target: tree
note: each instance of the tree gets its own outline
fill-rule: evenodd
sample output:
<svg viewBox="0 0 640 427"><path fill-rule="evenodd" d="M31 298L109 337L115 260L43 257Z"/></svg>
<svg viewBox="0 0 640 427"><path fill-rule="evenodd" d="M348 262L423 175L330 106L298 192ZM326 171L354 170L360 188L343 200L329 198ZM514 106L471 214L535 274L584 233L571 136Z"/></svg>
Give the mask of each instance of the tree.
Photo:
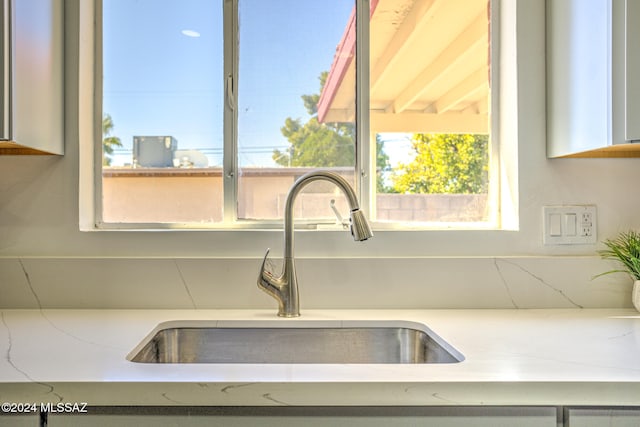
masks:
<svg viewBox="0 0 640 427"><path fill-rule="evenodd" d="M301 96L305 107L310 117L304 125L300 118L294 119L288 116L281 131L290 143L286 151L274 150L272 157L277 164L283 166L299 166L322 167L351 166L355 165L355 126L351 123L319 123L317 115L317 106L320 96L319 94ZM325 84L328 74L325 70L320 76L320 93Z"/></svg>
<svg viewBox="0 0 640 427"><path fill-rule="evenodd" d="M299 166L322 167L355 166L355 126L351 123L319 123L317 116L317 106L320 98L319 94L301 95L306 110L310 116L309 120L303 125L300 119L287 118L281 132L287 139L290 145L286 151L274 150L272 157L277 164L283 166ZM376 135L376 153L377 187L378 192L388 192L392 190L385 187L382 173L389 170L389 157L384 151L384 142ZM321 93L326 81L328 72L322 72L319 78Z"/></svg>
<svg viewBox="0 0 640 427"><path fill-rule="evenodd" d="M394 190L401 193L432 193L475 194L487 192L488 172L488 135L460 134L414 134L412 140L412 147L416 154L414 159L408 164L401 164L393 170L392 179Z"/></svg>
<svg viewBox="0 0 640 427"><path fill-rule="evenodd" d="M114 126L113 120L109 114L104 114L102 122L102 134L103 138L102 145L103 149L102 164L104 166L109 166L111 163L111 159L108 155L112 155L115 147L122 147L122 144L120 138L113 136L111 136Z"/></svg>
<svg viewBox="0 0 640 427"><path fill-rule="evenodd" d="M394 192L393 187L385 186L384 173L391 171L390 170L390 161L389 156L385 153L384 148L384 142L378 133L376 136L376 193L390 193Z"/></svg>

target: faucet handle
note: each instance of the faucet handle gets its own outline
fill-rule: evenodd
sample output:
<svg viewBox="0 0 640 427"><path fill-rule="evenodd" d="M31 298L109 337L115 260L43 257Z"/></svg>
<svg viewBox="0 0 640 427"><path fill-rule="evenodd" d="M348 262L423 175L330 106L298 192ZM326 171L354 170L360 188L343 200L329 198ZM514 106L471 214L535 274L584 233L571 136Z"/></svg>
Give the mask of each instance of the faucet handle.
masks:
<svg viewBox="0 0 640 427"><path fill-rule="evenodd" d="M336 217L336 224L337 224L341 225L344 230L345 230L349 229L350 223L344 219L340 213L335 205L335 199L331 199L330 202L330 207L334 213Z"/></svg>
<svg viewBox="0 0 640 427"><path fill-rule="evenodd" d="M270 250L268 247L264 256L260 271L261 271L261 274L265 274L265 273L271 276L272 276L272 272L268 270L267 269L267 263L268 257Z"/></svg>
<svg viewBox="0 0 640 427"><path fill-rule="evenodd" d="M260 270L258 277L257 283L259 288L278 299L276 293L277 295L278 288L275 284L276 281L272 272L267 269L267 262L270 249L267 249Z"/></svg>

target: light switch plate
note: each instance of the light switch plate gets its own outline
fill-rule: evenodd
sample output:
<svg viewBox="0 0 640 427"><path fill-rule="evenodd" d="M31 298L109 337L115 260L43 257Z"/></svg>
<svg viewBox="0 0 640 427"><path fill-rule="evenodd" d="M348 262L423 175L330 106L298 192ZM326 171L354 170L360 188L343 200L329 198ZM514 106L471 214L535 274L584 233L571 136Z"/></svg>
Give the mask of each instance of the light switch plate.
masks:
<svg viewBox="0 0 640 427"><path fill-rule="evenodd" d="M596 205L563 205L561 206L543 206L543 241L545 245L568 245L591 244L597 243L597 228Z"/></svg>

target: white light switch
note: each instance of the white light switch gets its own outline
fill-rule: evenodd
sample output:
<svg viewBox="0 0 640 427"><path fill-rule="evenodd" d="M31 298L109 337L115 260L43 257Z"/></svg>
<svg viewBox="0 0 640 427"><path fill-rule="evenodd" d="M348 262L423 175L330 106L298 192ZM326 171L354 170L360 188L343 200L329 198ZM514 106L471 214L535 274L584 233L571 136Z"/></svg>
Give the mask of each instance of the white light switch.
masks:
<svg viewBox="0 0 640 427"><path fill-rule="evenodd" d="M543 206L543 241L545 245L562 245L593 244L597 243L596 216L596 205L569 205L567 206Z"/></svg>
<svg viewBox="0 0 640 427"><path fill-rule="evenodd" d="M577 224L577 215L574 213L570 213L565 215L564 216L565 221L564 234L567 236L576 236Z"/></svg>
<svg viewBox="0 0 640 427"><path fill-rule="evenodd" d="M561 236L562 234L562 230L561 221L562 215L559 213L550 213L548 218L549 222L549 232L550 236Z"/></svg>

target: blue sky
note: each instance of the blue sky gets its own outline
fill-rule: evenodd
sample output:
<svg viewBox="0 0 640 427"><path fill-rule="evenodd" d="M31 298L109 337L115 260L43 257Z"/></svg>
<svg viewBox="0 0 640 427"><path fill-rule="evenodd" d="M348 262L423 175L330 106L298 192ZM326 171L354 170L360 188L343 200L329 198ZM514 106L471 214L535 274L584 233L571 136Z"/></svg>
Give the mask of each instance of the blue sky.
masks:
<svg viewBox="0 0 640 427"><path fill-rule="evenodd" d="M222 149L222 110L224 81L222 69L222 0L104 0L104 92L103 111L111 115L114 123L113 135L120 137L125 147L131 149L133 135L172 135L178 139L178 149ZM319 93L319 74L330 69L334 54L353 7L353 0L240 0L240 29L239 136L240 164L270 166L272 149L286 147L287 141L279 131L287 117L308 119L300 95ZM183 34L184 29L197 33L197 37Z"/></svg>

